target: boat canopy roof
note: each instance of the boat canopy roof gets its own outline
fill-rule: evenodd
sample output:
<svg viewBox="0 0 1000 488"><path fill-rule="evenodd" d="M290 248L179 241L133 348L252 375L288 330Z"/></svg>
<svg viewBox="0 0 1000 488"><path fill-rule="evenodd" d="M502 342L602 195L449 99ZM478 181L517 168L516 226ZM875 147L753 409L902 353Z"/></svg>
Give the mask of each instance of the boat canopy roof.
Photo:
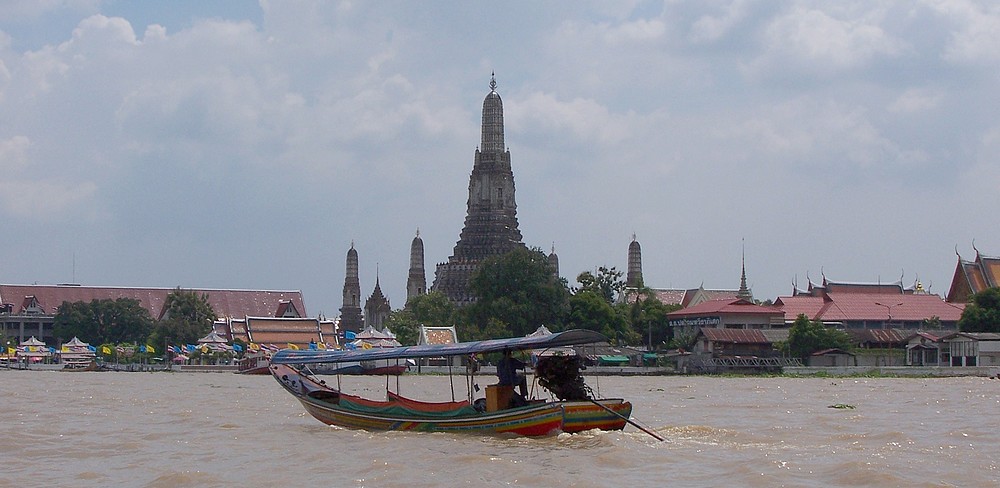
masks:
<svg viewBox="0 0 1000 488"><path fill-rule="evenodd" d="M385 348L362 349L343 351L304 350L284 349L274 354L271 359L272 364L304 364L350 362L386 359L418 358L466 355L502 351L506 349L515 350L538 349L605 342L607 338L598 332L582 329L574 329L546 335L445 344L435 344Z"/></svg>

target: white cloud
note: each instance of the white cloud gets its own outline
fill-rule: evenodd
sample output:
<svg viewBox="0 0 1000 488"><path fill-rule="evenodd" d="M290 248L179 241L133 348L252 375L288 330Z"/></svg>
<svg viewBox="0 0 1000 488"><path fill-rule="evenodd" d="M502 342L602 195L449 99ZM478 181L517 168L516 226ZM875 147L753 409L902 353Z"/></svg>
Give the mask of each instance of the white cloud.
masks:
<svg viewBox="0 0 1000 488"><path fill-rule="evenodd" d="M722 15L704 15L699 18L692 24L689 39L695 43L700 43L716 41L726 35L732 27L738 24L746 16L745 8L746 2L738 0L725 5Z"/></svg>
<svg viewBox="0 0 1000 488"><path fill-rule="evenodd" d="M960 0L948 1L938 1L929 1L931 6L943 14L953 22L954 27L949 44L946 46L945 57L950 60L968 64L980 64L987 60L993 65L1000 57L1000 5L993 2L973 2Z"/></svg>
<svg viewBox="0 0 1000 488"><path fill-rule="evenodd" d="M14 172L27 166L28 157L27 152L31 144L29 138L19 135L6 140L0 141L0 173L8 175L15 174Z"/></svg>
<svg viewBox="0 0 1000 488"><path fill-rule="evenodd" d="M847 9L840 11L796 6L770 22L763 33L766 52L752 64L758 71L775 70L800 70L813 73L835 72L864 66L881 56L892 57L905 50L905 44L886 33L879 24L884 19L880 10L857 12Z"/></svg>
<svg viewBox="0 0 1000 488"><path fill-rule="evenodd" d="M74 214L80 210L79 205L92 197L98 188L93 182L62 183L49 181L25 180L0 181L0 207L11 219L23 222L43 222L47 223L54 220L61 220L66 212Z"/></svg>
<svg viewBox="0 0 1000 488"><path fill-rule="evenodd" d="M923 112L940 106L946 95L937 89L910 88L902 93L888 106L889 112L908 114Z"/></svg>

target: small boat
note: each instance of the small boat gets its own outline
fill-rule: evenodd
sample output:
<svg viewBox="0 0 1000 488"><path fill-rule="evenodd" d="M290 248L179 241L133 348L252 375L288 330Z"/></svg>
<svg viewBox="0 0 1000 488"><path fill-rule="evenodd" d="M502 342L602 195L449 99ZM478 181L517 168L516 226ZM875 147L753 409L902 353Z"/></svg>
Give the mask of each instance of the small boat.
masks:
<svg viewBox="0 0 1000 488"><path fill-rule="evenodd" d="M546 377L549 390L563 396L556 400L532 399L512 403L513 387L492 385L486 387L486 398L474 399L471 387L468 400L445 402L425 402L412 399L387 391L385 400L374 400L348 394L310 375L309 365L382 360L399 360L432 357L454 357L509 350L535 350L607 341L603 335L589 330L571 330L544 336L489 340L472 342L347 351L308 351L285 349L274 354L271 359L270 372L281 386L295 397L314 418L329 425L376 431L404 430L438 432L510 433L527 436L540 436L559 431L574 433L592 429L622 430L631 413L632 404L622 399L594 399L573 365L579 363L578 357L553 370L562 371L563 380L551 375ZM573 390L572 398L564 398L569 390ZM563 388L572 383L573 388Z"/></svg>
<svg viewBox="0 0 1000 488"><path fill-rule="evenodd" d="M95 360L91 360L89 361L70 361L66 362L62 370L75 372L80 371L98 371L99 367Z"/></svg>
<svg viewBox="0 0 1000 488"><path fill-rule="evenodd" d="M262 375L269 374L270 356L270 351L262 348L261 349L249 352L237 362L237 369L236 373L240 374L257 375Z"/></svg>

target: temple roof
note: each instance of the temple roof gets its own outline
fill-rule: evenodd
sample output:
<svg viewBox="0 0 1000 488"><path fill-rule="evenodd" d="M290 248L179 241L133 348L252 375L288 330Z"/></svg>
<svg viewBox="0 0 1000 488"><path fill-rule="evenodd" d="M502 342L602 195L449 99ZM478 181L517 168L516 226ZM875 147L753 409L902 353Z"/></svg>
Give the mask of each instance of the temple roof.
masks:
<svg viewBox="0 0 1000 488"><path fill-rule="evenodd" d="M71 302L126 298L138 300L155 320L162 317L167 296L177 288L170 288L110 287L66 285L10 285L0 284L0 303L23 304L29 296L46 315L54 315L61 304L65 301ZM273 316L277 313L282 302L291 303L300 314L306 314L301 291L209 289L186 289L182 290L208 295L208 301L218 317ZM15 309L13 313L25 313L25 308Z"/></svg>

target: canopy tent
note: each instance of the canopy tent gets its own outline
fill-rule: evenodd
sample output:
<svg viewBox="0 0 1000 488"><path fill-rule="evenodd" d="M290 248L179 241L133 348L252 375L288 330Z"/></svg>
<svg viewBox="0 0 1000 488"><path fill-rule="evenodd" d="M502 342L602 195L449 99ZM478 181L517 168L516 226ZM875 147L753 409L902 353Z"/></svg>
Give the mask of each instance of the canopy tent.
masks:
<svg viewBox="0 0 1000 488"><path fill-rule="evenodd" d="M96 356L96 349L89 344L82 341L77 337L74 336L73 339L63 344L59 354L62 362L67 363L73 363L88 362L94 360Z"/></svg>
<svg viewBox="0 0 1000 488"><path fill-rule="evenodd" d="M507 349L516 350L542 349L581 344L587 344L608 341L603 335L597 332L583 329L575 329L549 335L443 344L430 344L378 349L359 349L351 351L312 351L284 349L272 356L272 364L299 364L332 363L387 359L419 358L457 356L501 351Z"/></svg>

